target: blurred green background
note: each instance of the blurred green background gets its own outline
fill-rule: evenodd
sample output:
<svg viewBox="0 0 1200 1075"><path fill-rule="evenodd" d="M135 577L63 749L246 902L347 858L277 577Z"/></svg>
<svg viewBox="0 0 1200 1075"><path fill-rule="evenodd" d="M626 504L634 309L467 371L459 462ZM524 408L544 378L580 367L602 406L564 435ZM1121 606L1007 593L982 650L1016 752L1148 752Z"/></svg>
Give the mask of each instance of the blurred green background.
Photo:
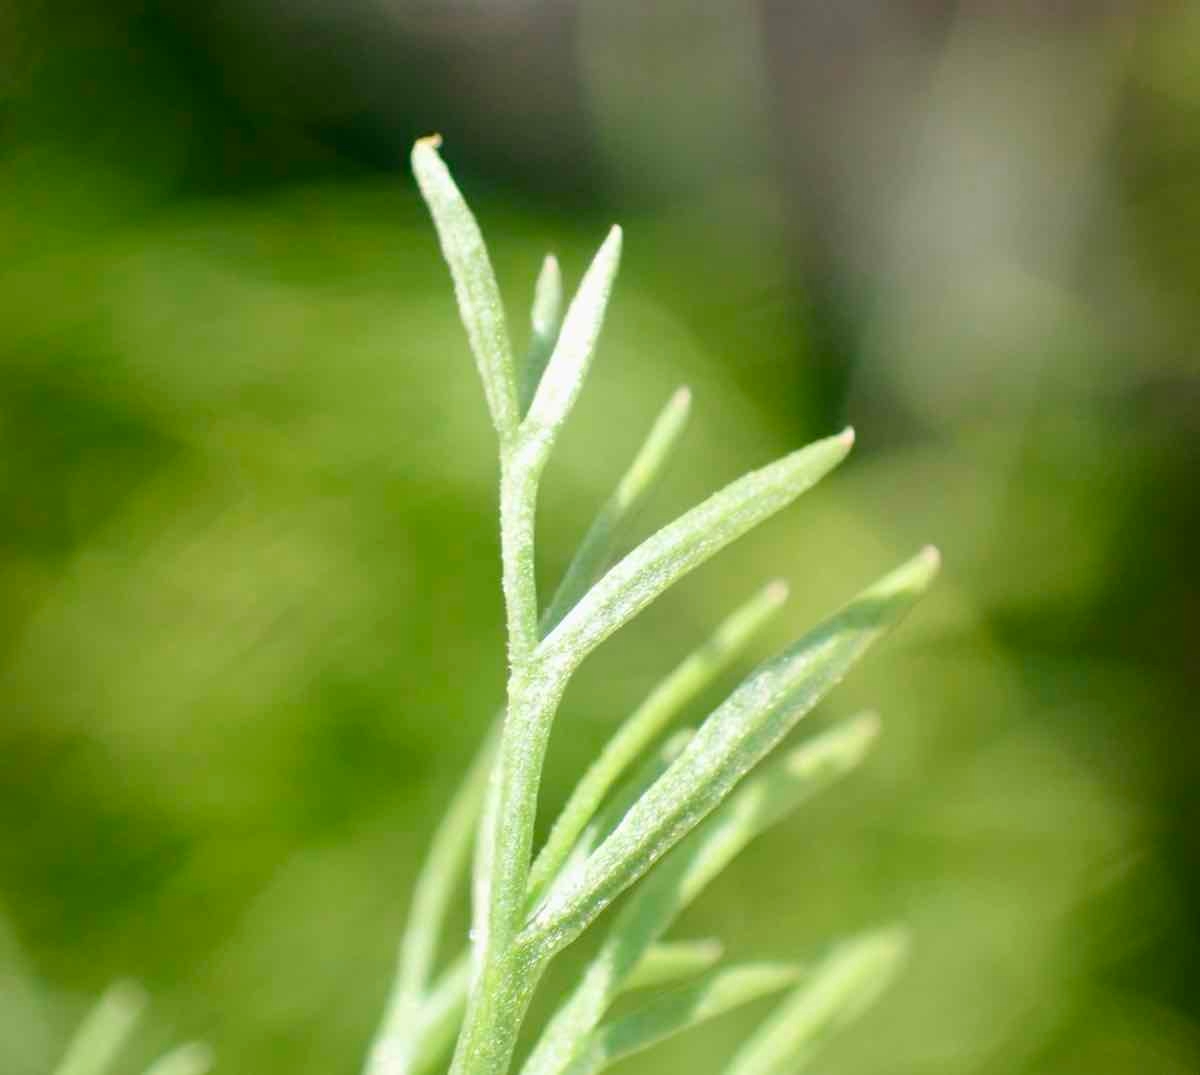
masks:
<svg viewBox="0 0 1200 1075"><path fill-rule="evenodd" d="M763 840L689 914L679 935L720 934L739 955L803 958L834 936L899 918L915 931L915 955L898 988L824 1059L839 1073L1193 1073L1200 1070L1200 879L1196 525L1200 434L1200 9L1194 4L656 0L400 0L3 2L0 24L0 1072L45 1073L89 1000L118 976L142 980L155 1002L129 1066L167 1042L200 1035L216 1046L220 1073L351 1075L380 1011L411 881L426 839L502 692L492 436L431 227L405 166L410 140L434 129L487 234L519 342L540 255L555 249L573 282L612 219L626 225L626 261L593 377L545 482L539 566L549 586L658 407L679 382L696 391L694 424L647 531L745 469L851 421L860 435L854 459L822 488L681 586L588 662L559 717L543 799L547 820L622 713L726 611L773 574L790 579L795 596L764 655L927 540L941 545L947 565L939 589L810 722L877 705L886 733L868 767ZM625 1067L633 1072L710 1070L747 1022L733 1017Z"/></svg>

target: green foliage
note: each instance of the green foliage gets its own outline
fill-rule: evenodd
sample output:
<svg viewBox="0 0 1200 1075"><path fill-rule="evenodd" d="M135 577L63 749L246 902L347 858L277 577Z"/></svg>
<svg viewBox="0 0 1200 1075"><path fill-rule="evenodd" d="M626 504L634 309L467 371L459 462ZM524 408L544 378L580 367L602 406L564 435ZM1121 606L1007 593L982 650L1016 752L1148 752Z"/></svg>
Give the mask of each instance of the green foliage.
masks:
<svg viewBox="0 0 1200 1075"><path fill-rule="evenodd" d="M457 1029L451 1075L506 1075L530 1001L549 961L631 887L600 949L544 1029L522 1070L524 1075L585 1075L698 1022L772 992L795 987L733 1062L729 1075L771 1072L801 1063L825 1032L856 1014L891 975L901 946L893 933L849 944L809 974L790 964L721 964L719 943L662 941L677 916L753 837L863 758L878 729L873 715L840 725L759 768L759 764L929 585L937 570L938 554L927 548L752 674L694 731L681 732L652 749L682 707L733 659L787 594L774 582L722 624L709 642L670 674L624 724L578 784L536 860L532 853L539 788L550 730L569 679L591 652L683 577L817 483L846 457L854 440L850 430L809 446L735 481L609 565L620 533L671 457L686 420L690 397L684 389L672 397L614 494L601 510L553 598L542 607L535 580L535 518L540 477L592 364L619 265L623 233L613 227L563 315L560 268L547 257L534 293L531 342L522 366L515 362L499 292L480 230L430 138L413 147L412 166L437 228L499 441L501 569L507 619L509 671L506 707L439 829L418 883L391 1002L368 1061L368 1075L411 1075L436 1066ZM437 979L432 970L448 909L475 841L472 948ZM617 1018L606 1013L626 991L686 983Z"/></svg>
<svg viewBox="0 0 1200 1075"><path fill-rule="evenodd" d="M114 1071L118 1055L133 1034L146 1006L146 998L142 989L133 983L119 982L110 987L100 998L77 1030L53 1075L107 1075ZM209 1049L200 1043L189 1043L170 1051L151 1064L144 1075L205 1075L213 1067L213 1058Z"/></svg>
<svg viewBox="0 0 1200 1075"><path fill-rule="evenodd" d="M696 724L723 689L933 534L953 567L890 644L876 649L797 732L878 703L887 734L860 773L754 843L664 936L722 939L731 960L813 960L825 940L900 917L915 955L869 1028L840 1035L814 1063L837 1075L1200 1071L1195 1014L1200 873L1187 820L1200 812L1194 697L1196 578L1188 540L1200 511L1194 399L1200 249L1180 223L1196 217L1198 5L1161 5L1144 32L1096 19L1087 39L1028 20L965 19L936 50L937 80L911 79L918 138L886 141L906 157L899 172L871 156L882 144L831 121L812 135L873 165L823 174L830 198L794 198L786 145L823 152L803 137L732 155L713 118L755 135L830 114L817 106L781 113L769 79L737 78L764 99L714 117L692 90L723 91L712 52L676 21L601 16L578 29L586 75L565 142L546 127L542 96L483 92L452 63L436 65L465 128L489 130L493 148L457 177L485 229L518 364L529 354L529 286L553 247L571 293L611 220L586 208L625 199L626 250L595 368L543 480L536 555L546 597L659 407L679 383L693 387L693 422L644 518L647 533L743 471L855 419L860 434L849 466L602 645L574 679L555 723L539 807L539 840L611 733L667 669L767 577L786 575L793 595L744 658L681 717ZM328 95L308 94L318 119L281 132L276 63L239 65L247 38L218 13L187 31L132 4L92 5L84 21L29 3L8 34L0 184L7 271L0 292L0 531L0 1073L46 1075L61 1057L80 998L130 974L147 983L181 1039L204 1036L229 1075L348 1075L378 1018L421 857L504 692L496 628L493 432L424 202L393 174L389 134L428 115L430 88L391 65L377 154L329 129ZM627 1075L718 1070L769 999L622 1063ZM608 927L604 919L552 964L526 1021L522 1052ZM121 1057L123 1075L136 1075L168 1040L153 1013ZM430 989L468 942L459 881ZM444 47L488 50L495 21L457 19ZM890 133L904 104L886 93L867 102ZM310 39L288 33L277 58L313 59ZM761 59L755 34L723 33L718 40ZM364 50L340 36L348 62L326 71L359 71ZM259 85L228 84L228 60Z"/></svg>

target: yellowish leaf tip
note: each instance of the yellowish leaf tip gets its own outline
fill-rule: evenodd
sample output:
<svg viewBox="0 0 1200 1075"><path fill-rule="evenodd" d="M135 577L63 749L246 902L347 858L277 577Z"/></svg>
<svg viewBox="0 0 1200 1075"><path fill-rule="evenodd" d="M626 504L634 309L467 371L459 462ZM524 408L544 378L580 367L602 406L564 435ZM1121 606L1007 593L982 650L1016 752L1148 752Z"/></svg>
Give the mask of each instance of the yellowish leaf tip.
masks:
<svg viewBox="0 0 1200 1075"><path fill-rule="evenodd" d="M136 981L128 979L123 979L112 984L107 991L107 996L115 1003L125 1008L132 1009L139 1009L147 1004L149 998L145 989Z"/></svg>
<svg viewBox="0 0 1200 1075"><path fill-rule="evenodd" d="M847 426L837 438L848 448L854 444L856 435L853 427Z"/></svg>
<svg viewBox="0 0 1200 1075"><path fill-rule="evenodd" d="M882 723L879 713L873 710L868 710L852 718L855 725L863 736L873 740L880 732L882 728Z"/></svg>
<svg viewBox="0 0 1200 1075"><path fill-rule="evenodd" d="M917 591L922 591L929 586L938 573L941 565L941 556L939 551L934 545L927 545L918 552L915 556L899 569L898 573L906 577L908 586L915 587Z"/></svg>
<svg viewBox="0 0 1200 1075"><path fill-rule="evenodd" d="M861 759L879 736L882 726L878 712L866 711L849 719L833 733L842 749L849 752L848 756L856 761Z"/></svg>
<svg viewBox="0 0 1200 1075"><path fill-rule="evenodd" d="M196 1072L207 1072L215 1063L215 1054L212 1048L203 1042L192 1042L181 1047L173 1054L181 1066Z"/></svg>
<svg viewBox="0 0 1200 1075"><path fill-rule="evenodd" d="M725 948L724 943L718 938L707 938L693 943L696 951L701 951L708 957L714 960L718 959L724 954Z"/></svg>
<svg viewBox="0 0 1200 1075"><path fill-rule="evenodd" d="M442 136L438 133L431 133L431 134L418 139L416 143L417 146L424 146L435 150L439 150L443 142Z"/></svg>
<svg viewBox="0 0 1200 1075"><path fill-rule="evenodd" d="M783 579L775 579L768 584L765 591L768 600L777 605L781 605L788 598L790 590L789 584Z"/></svg>
<svg viewBox="0 0 1200 1075"><path fill-rule="evenodd" d="M871 958L887 965L899 963L907 954L910 944L910 933L905 927L896 925L884 928L861 939L860 951L870 954Z"/></svg>

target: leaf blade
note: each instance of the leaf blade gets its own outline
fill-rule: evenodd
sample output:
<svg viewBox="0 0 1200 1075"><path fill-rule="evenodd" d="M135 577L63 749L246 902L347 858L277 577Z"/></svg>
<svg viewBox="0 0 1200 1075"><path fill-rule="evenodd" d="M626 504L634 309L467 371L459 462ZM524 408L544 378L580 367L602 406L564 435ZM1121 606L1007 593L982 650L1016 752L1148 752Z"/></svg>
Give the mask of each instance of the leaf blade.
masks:
<svg viewBox="0 0 1200 1075"><path fill-rule="evenodd" d="M598 512L575 553L542 619L542 634L548 634L583 596L608 564L621 533L658 483L686 426L690 412L691 392L682 386L672 396L656 418L643 443L612 494Z"/></svg>
<svg viewBox="0 0 1200 1075"><path fill-rule="evenodd" d="M109 1070L115 1058L132 1033L145 1008L146 996L141 987L131 982L118 982L106 989L74 1034L63 1057L55 1071L55 1075L102 1075Z"/></svg>
<svg viewBox="0 0 1200 1075"><path fill-rule="evenodd" d="M535 285L535 292L531 312L531 338L519 380L519 403L522 416L526 413L555 345L561 325L563 292L561 271L557 259L551 254L545 257Z"/></svg>
<svg viewBox="0 0 1200 1075"><path fill-rule="evenodd" d="M681 913L752 840L810 797L859 764L878 734L878 720L872 713L845 722L788 752L750 777L725 803L661 863L627 899L575 989L558 1008L521 1071L521 1075L560 1075L651 949Z"/></svg>
<svg viewBox="0 0 1200 1075"><path fill-rule="evenodd" d="M627 1015L603 1024L592 1033L567 1071L567 1075L594 1075L615 1063L702 1023L793 985L800 973L800 968L789 964L748 963L715 970L694 984L657 998Z"/></svg>
<svg viewBox="0 0 1200 1075"><path fill-rule="evenodd" d="M463 952L445 970L431 990L422 990L412 996L407 1008L393 1000L370 1051L365 1075L421 1075L434 1067L452 1043L464 1012L471 968L470 952ZM595 816L580 840L580 861L585 860L588 852L613 829L627 810L679 755L694 732L684 727L671 736L619 787L603 810ZM494 749L495 727L473 766L487 776L486 764ZM469 776L459 792L460 799L472 782ZM480 790L481 799L487 793L485 788Z"/></svg>
<svg viewBox="0 0 1200 1075"><path fill-rule="evenodd" d="M486 792L498 734L494 725L477 753L435 831L414 886L411 905L399 947L396 976L380 1025L369 1049L365 1075L386 1075L397 1070L404 1071L423 1047L423 1030L413 1033L427 1004L426 994L442 931L459 882L465 877Z"/></svg>
<svg viewBox="0 0 1200 1075"><path fill-rule="evenodd" d="M573 669L595 648L672 585L746 532L783 508L836 467L847 455L853 443L853 431L847 431L814 443L733 482L642 543L605 574L540 644L540 656Z"/></svg>
<svg viewBox="0 0 1200 1075"><path fill-rule="evenodd" d="M686 727L680 729L668 738L634 770L625 781L620 784L600 810L596 812L579 837L558 874L552 880L552 888L564 883L585 864L591 853L617 826L628 811L681 754L695 732L694 728ZM536 905L542 893L531 886L527 896L531 910Z"/></svg>
<svg viewBox="0 0 1200 1075"><path fill-rule="evenodd" d="M536 898L560 871L577 839L613 785L687 703L693 699L742 652L753 636L787 600L787 586L775 579L724 620L707 640L667 675L617 731L579 781L555 823L530 872L530 886Z"/></svg>
<svg viewBox="0 0 1200 1075"><path fill-rule="evenodd" d="M791 1075L806 1068L809 1060L834 1032L860 1015L884 991L899 970L908 945L903 930L891 929L860 936L838 946L780 1005L734 1055L725 1070L725 1075Z"/></svg>
<svg viewBox="0 0 1200 1075"><path fill-rule="evenodd" d="M193 1042L172 1050L160 1058L147 1069L146 1075L204 1075L211 1070L216 1060L212 1051L207 1045Z"/></svg>
<svg viewBox="0 0 1200 1075"><path fill-rule="evenodd" d="M591 365L620 262L623 234L619 226L614 225L595 256L566 312L554 348L534 393L522 426L522 432L542 442L541 454L548 454L553 441L574 405Z"/></svg>
<svg viewBox="0 0 1200 1075"><path fill-rule="evenodd" d="M724 950L722 943L716 938L692 941L660 942L649 949L634 968L623 984L622 991L627 992L660 987L677 982L708 970L722 957Z"/></svg>
<svg viewBox="0 0 1200 1075"><path fill-rule="evenodd" d="M941 561L936 551L928 548L873 585L775 659L759 667L701 726L681 756L630 810L615 831L595 851L569 888L552 892L526 930L528 943L557 950L574 938L623 891L708 814L732 789L843 676L872 643L905 612L931 583Z"/></svg>
<svg viewBox="0 0 1200 1075"><path fill-rule="evenodd" d="M428 994L419 1014L414 1042L410 1044L404 1039L393 1039L398 1048L397 1053L404 1056L404 1064L381 1068L383 1075L421 1075L435 1068L445 1057L453 1045L465 1010L470 971L469 954L464 952L442 975Z"/></svg>
<svg viewBox="0 0 1200 1075"><path fill-rule="evenodd" d="M502 441L506 442L514 436L519 422L514 360L501 297L485 244L477 222L439 154L440 135L417 140L411 154L411 167L435 224L444 257L450 269L460 313L478 369L492 421Z"/></svg>

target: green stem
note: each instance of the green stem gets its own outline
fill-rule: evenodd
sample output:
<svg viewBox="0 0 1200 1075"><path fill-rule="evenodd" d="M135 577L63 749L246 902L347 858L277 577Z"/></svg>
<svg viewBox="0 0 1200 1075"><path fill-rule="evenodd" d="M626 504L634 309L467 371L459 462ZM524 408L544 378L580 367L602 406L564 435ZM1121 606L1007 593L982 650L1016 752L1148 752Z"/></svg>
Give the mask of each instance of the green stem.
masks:
<svg viewBox="0 0 1200 1075"><path fill-rule="evenodd" d="M502 452L500 502L502 581L507 620L510 675L509 694L509 713L513 704L512 683L529 662L540 636L538 625L538 603L535 570L535 524L538 482L545 463L544 441L538 437L523 435L518 437L514 445Z"/></svg>
<svg viewBox="0 0 1200 1075"><path fill-rule="evenodd" d="M515 943L523 923L540 777L553 717L566 685L567 669L537 657L538 609L534 562L534 529L538 481L548 453L548 440L527 423L512 446L503 453L500 500L502 571L509 640L509 676L506 713L496 761L494 799L483 838L489 843L478 859L472 984L466 1011L451 1070L453 1075L504 1075L510 1063L519 1027L544 962Z"/></svg>

